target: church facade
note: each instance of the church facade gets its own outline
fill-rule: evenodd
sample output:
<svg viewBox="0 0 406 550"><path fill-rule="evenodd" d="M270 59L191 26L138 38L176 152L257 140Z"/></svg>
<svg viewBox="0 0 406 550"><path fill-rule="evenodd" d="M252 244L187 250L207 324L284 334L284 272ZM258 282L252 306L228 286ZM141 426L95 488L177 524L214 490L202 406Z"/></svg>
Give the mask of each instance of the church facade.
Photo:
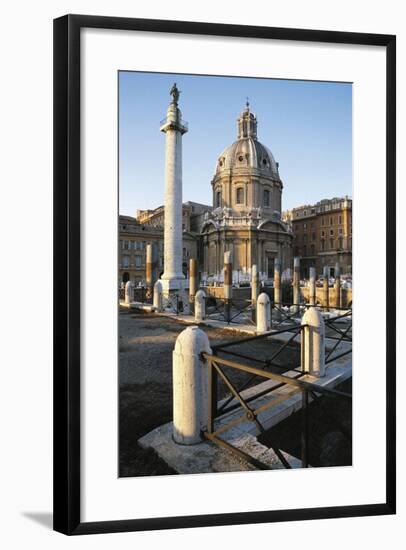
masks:
<svg viewBox="0 0 406 550"><path fill-rule="evenodd" d="M224 252L230 250L233 258L233 281L250 280L251 266L256 264L261 280L273 279L274 259L279 258L282 264L282 272L290 267L292 260L292 234L288 227L281 219L281 208L283 184L279 175L279 167L270 150L257 139L257 118L247 103L246 108L240 115L237 121L237 140L223 151L217 160L215 175L211 181L213 202L213 210L206 213L201 232L203 254L202 265L202 278L221 280Z"/></svg>
<svg viewBox="0 0 406 550"><path fill-rule="evenodd" d="M223 253L231 250L233 261L233 283L250 282L252 264L256 264L262 282L273 278L274 263L275 257L281 260L282 273L287 273L292 264L292 248L293 234L288 224L281 220L283 183L279 175L279 166L269 149L257 140L257 118L248 104L237 120L237 140L220 154L216 162L215 174L211 181L212 193L212 207L193 203L183 203L183 230L184 272L188 267L187 260L193 256L197 259L200 278L203 285L223 282ZM138 234L144 242L154 242L160 251L159 256L163 255L163 243L164 207L149 211L138 211L133 223L140 230L133 229L131 238L136 240ZM120 257L119 279L128 278L129 269ZM134 282L142 282L142 271L138 271ZM120 242L126 237L120 229ZM121 246L120 253L126 249Z"/></svg>

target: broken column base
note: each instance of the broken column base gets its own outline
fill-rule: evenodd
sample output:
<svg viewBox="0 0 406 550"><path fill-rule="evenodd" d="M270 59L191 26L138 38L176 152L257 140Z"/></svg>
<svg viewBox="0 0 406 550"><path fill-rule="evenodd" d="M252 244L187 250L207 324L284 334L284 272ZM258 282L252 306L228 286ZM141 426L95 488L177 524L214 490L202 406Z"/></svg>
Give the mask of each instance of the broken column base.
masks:
<svg viewBox="0 0 406 550"><path fill-rule="evenodd" d="M188 279L182 279L170 280L160 279L162 286L162 300L163 310L176 311L180 313L189 313L189 297L188 293L189 283Z"/></svg>

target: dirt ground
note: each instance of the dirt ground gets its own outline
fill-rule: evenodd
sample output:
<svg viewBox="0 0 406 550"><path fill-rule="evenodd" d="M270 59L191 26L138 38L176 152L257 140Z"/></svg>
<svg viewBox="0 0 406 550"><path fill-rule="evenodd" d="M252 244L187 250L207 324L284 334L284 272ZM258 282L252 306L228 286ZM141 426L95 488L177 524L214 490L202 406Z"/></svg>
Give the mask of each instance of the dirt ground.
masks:
<svg viewBox="0 0 406 550"><path fill-rule="evenodd" d="M120 413L119 417L120 431L119 451L120 477L151 475L164 475L175 473L151 450L142 449L136 442L140 437L160 425L172 420L172 353L177 335L188 326L171 318L148 314L140 314L124 311L119 316L120 337L119 352ZM237 351L260 357L269 357L281 344L265 342L232 347ZM202 326L209 338L211 346L228 341L241 339L244 335L226 330L213 329ZM285 365L285 369L277 369L278 373L299 365L300 361L298 345L284 350L278 360ZM228 374L233 382L238 387L247 380L247 375L234 371ZM223 385L219 383L219 398L223 397L227 392ZM255 379L250 386L263 380Z"/></svg>
<svg viewBox="0 0 406 550"><path fill-rule="evenodd" d="M166 475L175 473L151 450L142 449L137 443L138 439L158 426L172 420L172 353L177 336L187 325L174 319L155 315L130 312L126 310L120 312L119 319L120 342L119 347L119 383L120 387L119 404L119 451L120 477L156 475ZM342 442L342 435L337 434L336 419L348 419L343 421L347 432L351 430L351 413L348 418L348 411L334 410L327 426L323 426L331 408L331 403L324 404L322 399L310 406L316 410L309 416L314 419L319 418L319 426L315 427L311 424L311 438L318 434L317 461L311 453L309 462L314 465L330 465L332 458L348 464L348 444ZM266 434L274 444L300 458L300 432L297 440L297 432L300 421L297 413ZM261 339L255 342L231 347L234 351L261 359L269 358L282 344ZM275 361L284 368L275 367L275 371L280 373L298 367L300 363L300 348L296 343L285 348ZM238 340L247 336L240 333L200 326L208 335L211 346L233 340ZM247 381L247 374L230 369L227 374L238 389ZM228 392L223 384L219 384L219 398L224 397ZM337 443L347 449L336 454ZM255 385L263 380L257 378L248 385ZM257 362L244 360L245 363L260 366ZM313 441L311 447L316 448Z"/></svg>

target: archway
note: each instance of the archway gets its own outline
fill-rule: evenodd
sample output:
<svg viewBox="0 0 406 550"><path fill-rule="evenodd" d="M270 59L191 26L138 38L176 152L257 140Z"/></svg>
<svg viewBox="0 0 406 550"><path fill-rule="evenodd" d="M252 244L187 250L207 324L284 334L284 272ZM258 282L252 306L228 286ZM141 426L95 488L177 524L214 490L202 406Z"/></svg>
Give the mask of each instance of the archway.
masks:
<svg viewBox="0 0 406 550"><path fill-rule="evenodd" d="M128 272L124 272L122 278L123 283L125 283L129 281L130 280L130 276Z"/></svg>

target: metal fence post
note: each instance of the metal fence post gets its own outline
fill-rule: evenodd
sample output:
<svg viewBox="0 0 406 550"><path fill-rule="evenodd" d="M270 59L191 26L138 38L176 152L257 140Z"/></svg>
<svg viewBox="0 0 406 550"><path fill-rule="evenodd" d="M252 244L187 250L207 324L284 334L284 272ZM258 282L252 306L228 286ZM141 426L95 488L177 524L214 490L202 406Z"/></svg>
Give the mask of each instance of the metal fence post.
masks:
<svg viewBox="0 0 406 550"><path fill-rule="evenodd" d="M259 290L258 279L258 273L257 266L254 264L251 269L251 301L252 315L252 319L255 323L256 319L256 305L258 297Z"/></svg>
<svg viewBox="0 0 406 550"><path fill-rule="evenodd" d="M194 305L195 297L197 290L197 264L196 259L190 257L189 266L189 310L192 315L194 312Z"/></svg>
<svg viewBox="0 0 406 550"><path fill-rule="evenodd" d="M295 257L294 260L293 286L293 298L294 312L299 314L300 308L300 266L300 257Z"/></svg>

